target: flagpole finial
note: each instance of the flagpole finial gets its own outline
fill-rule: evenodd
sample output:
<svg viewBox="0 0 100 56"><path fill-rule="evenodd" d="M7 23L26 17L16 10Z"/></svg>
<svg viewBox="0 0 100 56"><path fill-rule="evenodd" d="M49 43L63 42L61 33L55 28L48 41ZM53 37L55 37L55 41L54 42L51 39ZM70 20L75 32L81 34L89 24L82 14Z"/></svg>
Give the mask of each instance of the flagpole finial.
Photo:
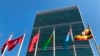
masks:
<svg viewBox="0 0 100 56"><path fill-rule="evenodd" d="M90 26L91 25L87 24L87 28L90 28Z"/></svg>
<svg viewBox="0 0 100 56"><path fill-rule="evenodd" d="M25 33L28 31L25 29L24 32Z"/></svg>
<svg viewBox="0 0 100 56"><path fill-rule="evenodd" d="M10 33L13 34L14 34L14 32Z"/></svg>
<svg viewBox="0 0 100 56"><path fill-rule="evenodd" d="M55 27L52 28L55 29Z"/></svg>
<svg viewBox="0 0 100 56"><path fill-rule="evenodd" d="M71 24L69 26L71 29Z"/></svg>
<svg viewBox="0 0 100 56"><path fill-rule="evenodd" d="M40 33L40 29L39 27L39 31Z"/></svg>
<svg viewBox="0 0 100 56"><path fill-rule="evenodd" d="M72 28L70 24L69 27L71 32L71 28Z"/></svg>
<svg viewBox="0 0 100 56"><path fill-rule="evenodd" d="M53 31L55 31L55 27L53 27Z"/></svg>

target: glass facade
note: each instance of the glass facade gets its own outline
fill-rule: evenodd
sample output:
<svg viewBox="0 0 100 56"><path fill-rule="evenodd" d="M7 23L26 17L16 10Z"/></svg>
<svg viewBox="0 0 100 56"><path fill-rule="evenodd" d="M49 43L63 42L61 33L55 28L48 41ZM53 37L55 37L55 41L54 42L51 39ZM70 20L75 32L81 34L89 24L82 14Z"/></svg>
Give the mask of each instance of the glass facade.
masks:
<svg viewBox="0 0 100 56"><path fill-rule="evenodd" d="M82 19L77 6L73 6L71 7L65 8L54 10L42 12L37 13L35 21L33 28L32 35L31 33L31 37L30 41L31 40L33 36L37 33L39 28L40 28L40 35L37 49L37 53L36 56L53 56L54 52L53 54L53 41L51 41L51 42L48 46L46 50L47 51L43 51L42 47L44 42L49 38L53 30L53 27L55 27L55 56L74 56L74 54L73 43L71 39L70 40L66 45L66 49L63 48L65 43L64 42L67 34L69 30L69 25L73 26L72 27L72 31L73 35L74 36L81 33L84 29L84 28L83 24ZM93 56L93 53L90 46L89 41L74 41L75 47L76 52L77 56ZM29 53L31 52L27 52L26 56L34 56L34 50L33 52Z"/></svg>

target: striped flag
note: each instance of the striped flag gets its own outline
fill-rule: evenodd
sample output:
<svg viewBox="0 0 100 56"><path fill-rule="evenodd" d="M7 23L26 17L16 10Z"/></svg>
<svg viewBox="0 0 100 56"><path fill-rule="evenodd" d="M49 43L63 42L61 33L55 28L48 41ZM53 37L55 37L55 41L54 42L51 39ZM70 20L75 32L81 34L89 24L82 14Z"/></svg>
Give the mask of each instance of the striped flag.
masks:
<svg viewBox="0 0 100 56"><path fill-rule="evenodd" d="M52 43L53 37L53 32L48 39L44 41L46 42L43 43L43 47L42 47L44 51L45 51L50 43L51 41Z"/></svg>
<svg viewBox="0 0 100 56"><path fill-rule="evenodd" d="M9 40L7 43L8 47L7 45L9 51L11 51L17 44L21 44L23 37L23 35L19 37L18 38L13 40Z"/></svg>

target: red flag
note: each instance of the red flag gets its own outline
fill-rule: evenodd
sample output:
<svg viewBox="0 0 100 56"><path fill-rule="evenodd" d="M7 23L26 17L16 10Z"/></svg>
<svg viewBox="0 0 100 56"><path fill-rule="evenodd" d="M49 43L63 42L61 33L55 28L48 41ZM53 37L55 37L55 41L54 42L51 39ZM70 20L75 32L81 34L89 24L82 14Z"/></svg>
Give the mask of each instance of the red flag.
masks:
<svg viewBox="0 0 100 56"><path fill-rule="evenodd" d="M3 53L6 46L6 42L2 47L1 50L1 55Z"/></svg>
<svg viewBox="0 0 100 56"><path fill-rule="evenodd" d="M28 48L28 52L32 52L34 49L34 47L37 42L39 38L40 33L37 33L32 39L30 43Z"/></svg>
<svg viewBox="0 0 100 56"><path fill-rule="evenodd" d="M17 44L21 44L23 37L23 35L18 38L13 40L9 40L7 43L8 50L11 51Z"/></svg>
<svg viewBox="0 0 100 56"><path fill-rule="evenodd" d="M18 43L21 44L22 43L23 35L16 39L17 41L18 39Z"/></svg>
<svg viewBox="0 0 100 56"><path fill-rule="evenodd" d="M5 42L1 49L1 54L2 54L7 46L7 44L8 40L10 40L12 36L12 34L6 42Z"/></svg>

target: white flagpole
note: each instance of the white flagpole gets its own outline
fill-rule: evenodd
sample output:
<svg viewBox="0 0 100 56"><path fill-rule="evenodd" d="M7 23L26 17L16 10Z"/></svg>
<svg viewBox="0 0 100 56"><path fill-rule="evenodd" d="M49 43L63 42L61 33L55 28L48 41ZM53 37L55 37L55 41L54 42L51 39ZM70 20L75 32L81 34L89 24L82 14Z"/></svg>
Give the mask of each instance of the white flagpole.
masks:
<svg viewBox="0 0 100 56"><path fill-rule="evenodd" d="M98 44L99 54L100 52L100 46Z"/></svg>
<svg viewBox="0 0 100 56"><path fill-rule="evenodd" d="M38 34L39 32L38 40L36 44L36 46L34 56L36 56L37 52L37 49L39 40L40 32L40 28L39 30Z"/></svg>
<svg viewBox="0 0 100 56"><path fill-rule="evenodd" d="M53 33L53 56L55 56L55 28L54 26Z"/></svg>
<svg viewBox="0 0 100 56"><path fill-rule="evenodd" d="M4 56L5 52L7 48L7 44L2 55L3 56ZM12 36L12 34L11 34L8 40L8 41L11 40Z"/></svg>
<svg viewBox="0 0 100 56"><path fill-rule="evenodd" d="M88 26L89 28L93 37L92 39L93 39L95 45L99 56L100 56L99 50L95 39L93 34L89 25Z"/></svg>
<svg viewBox="0 0 100 56"><path fill-rule="evenodd" d="M78 56L77 55L74 42L72 30L71 24L70 27L71 37L73 44L74 52L74 56Z"/></svg>
<svg viewBox="0 0 100 56"><path fill-rule="evenodd" d="M22 46L26 33L24 33L23 39L18 52L17 55L18 56L20 55L20 53Z"/></svg>
<svg viewBox="0 0 100 56"><path fill-rule="evenodd" d="M95 53L94 53L91 41L89 39L90 46L92 50L94 56L95 56Z"/></svg>
<svg viewBox="0 0 100 56"><path fill-rule="evenodd" d="M86 29L84 21L81 13L80 10L79 5L78 8L81 16L84 28ZM94 56L95 56L92 45L90 40L89 39L90 46L92 50Z"/></svg>

